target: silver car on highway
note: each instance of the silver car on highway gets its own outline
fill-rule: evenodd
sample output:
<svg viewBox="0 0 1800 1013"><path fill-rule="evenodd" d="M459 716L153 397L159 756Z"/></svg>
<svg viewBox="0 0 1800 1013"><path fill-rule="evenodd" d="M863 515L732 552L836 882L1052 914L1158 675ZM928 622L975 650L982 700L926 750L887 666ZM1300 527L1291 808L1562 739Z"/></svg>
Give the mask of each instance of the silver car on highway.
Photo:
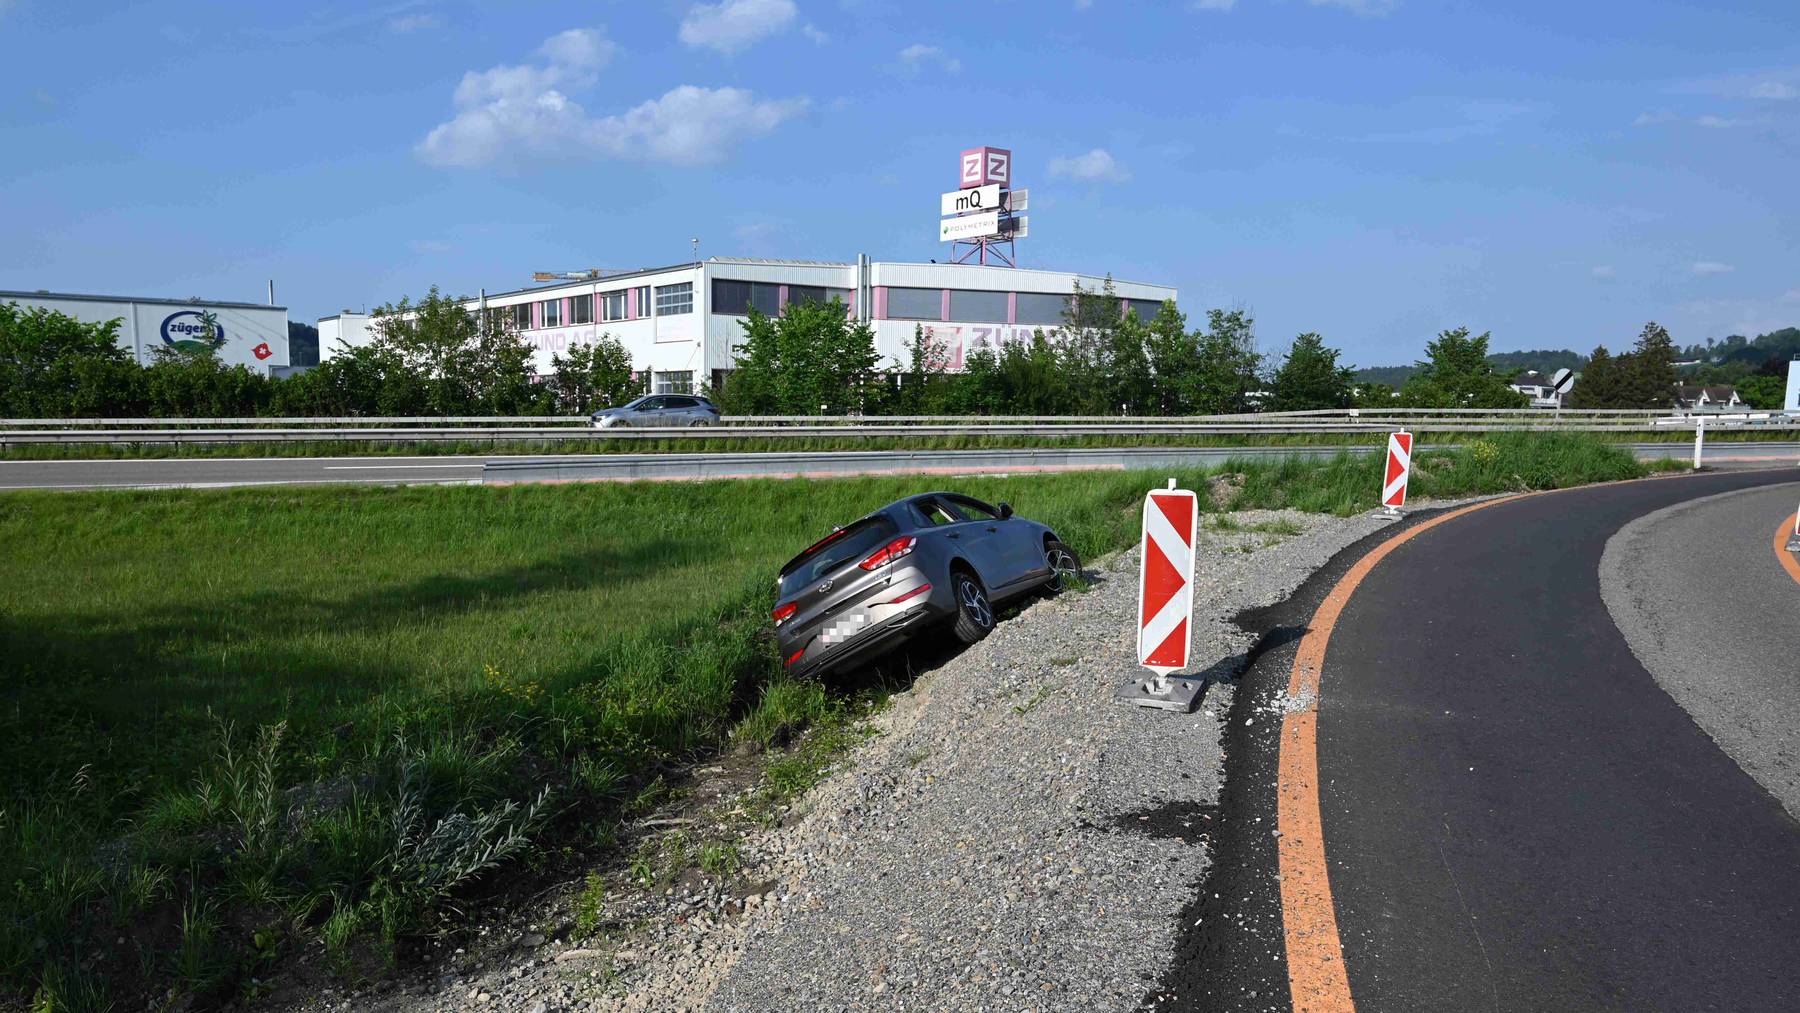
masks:
<svg viewBox="0 0 1800 1013"><path fill-rule="evenodd" d="M701 395L661 394L641 396L621 406L598 410L591 415L594 428L631 427L676 427L717 425L722 414L710 399Z"/></svg>
<svg viewBox="0 0 1800 1013"><path fill-rule="evenodd" d="M777 604L772 613L779 652L789 673L824 676L893 648L923 629L945 624L963 644L980 640L993 628L997 604L1033 592L1056 594L1080 579L1080 560L1050 527L1015 515L1006 502L995 506L957 493L935 492L907 497L837 529L790 560L779 572Z"/></svg>

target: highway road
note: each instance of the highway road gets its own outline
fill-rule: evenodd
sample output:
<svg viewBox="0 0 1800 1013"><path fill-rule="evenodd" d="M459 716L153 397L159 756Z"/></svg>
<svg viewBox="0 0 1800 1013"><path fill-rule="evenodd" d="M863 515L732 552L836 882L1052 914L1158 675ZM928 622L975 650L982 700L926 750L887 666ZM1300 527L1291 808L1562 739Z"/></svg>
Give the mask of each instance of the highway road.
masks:
<svg viewBox="0 0 1800 1013"><path fill-rule="evenodd" d="M884 451L795 453L643 454L520 456L406 456L222 458L189 457L128 459L0 461L0 491L21 489L190 488L337 483L378 484L469 483L488 481L679 479L764 476L777 477L889 473L952 474L1216 465L1231 457L1323 456L1343 450L1374 452L1378 447L1175 447L961 451ZM1758 467L1800 463L1800 443L1734 443L1715 440L1706 446L1706 464L1718 467ZM1631 444L1640 458L1690 458L1691 443Z"/></svg>
<svg viewBox="0 0 1800 1013"><path fill-rule="evenodd" d="M1763 700L1760 744L1772 764L1800 735L1788 717L1800 703L1800 569L1782 561L1773 537L1800 497L1800 473L1787 470L1666 478L1521 497L1410 520L1352 546L1285 603L1240 620L1265 635L1234 703L1214 875L1183 916L1177 966L1154 994L1159 1009L1348 1011L1537 1010L1800 1010L1800 822L1703 727L1718 716L1683 709L1634 652L1603 595L1602 560L1609 546L1656 556L1649 579L1678 581L1654 608L1705 608L1681 630L1729 652L1713 657L1699 644L1651 645L1652 665L1705 670L1706 700ZM1641 517L1710 496L1635 531L1677 531L1694 540L1653 546L1614 537Z"/></svg>

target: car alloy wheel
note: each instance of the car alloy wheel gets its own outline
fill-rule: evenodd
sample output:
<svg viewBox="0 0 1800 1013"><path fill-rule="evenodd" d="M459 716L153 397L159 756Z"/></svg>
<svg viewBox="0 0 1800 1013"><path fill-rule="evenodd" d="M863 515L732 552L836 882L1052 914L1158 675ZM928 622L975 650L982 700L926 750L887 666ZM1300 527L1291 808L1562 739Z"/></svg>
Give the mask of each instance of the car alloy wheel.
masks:
<svg viewBox="0 0 1800 1013"><path fill-rule="evenodd" d="M961 608L975 624L984 629L991 628L993 624L993 615L991 607L980 585L967 576L958 579L958 597Z"/></svg>

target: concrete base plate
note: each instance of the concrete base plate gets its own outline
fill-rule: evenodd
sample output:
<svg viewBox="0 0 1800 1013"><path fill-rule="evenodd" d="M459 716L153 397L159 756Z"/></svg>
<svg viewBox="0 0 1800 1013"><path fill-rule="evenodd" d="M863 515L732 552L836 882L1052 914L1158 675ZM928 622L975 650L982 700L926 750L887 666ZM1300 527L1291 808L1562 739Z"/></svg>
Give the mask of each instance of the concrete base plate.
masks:
<svg viewBox="0 0 1800 1013"><path fill-rule="evenodd" d="M1193 711L1204 689L1206 680L1199 678L1172 676L1163 681L1162 692L1158 692L1157 679L1153 675L1132 679L1120 688L1117 694L1119 700L1139 706L1170 710L1186 713Z"/></svg>

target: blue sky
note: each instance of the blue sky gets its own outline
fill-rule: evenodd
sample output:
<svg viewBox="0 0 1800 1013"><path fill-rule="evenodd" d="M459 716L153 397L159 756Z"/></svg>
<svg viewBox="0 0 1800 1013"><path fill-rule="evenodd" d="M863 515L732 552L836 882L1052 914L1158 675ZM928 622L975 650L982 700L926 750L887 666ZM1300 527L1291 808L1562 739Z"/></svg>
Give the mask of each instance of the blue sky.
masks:
<svg viewBox="0 0 1800 1013"><path fill-rule="evenodd" d="M1627 346L1647 319L1661 320L1682 343L1800 323L1800 14L1791 0L1713 4L1420 0L1203 0L1152 4L1073 0L979 4L834 0L647 0L613 3L396 2L389 5L194 3L120 5L0 0L0 288L261 300L268 277L296 320L419 294L433 282L457 293L520 287L534 270L655 266L688 260L693 235L703 254L920 260L944 255L935 237L938 192L954 188L957 152L984 143L1015 150L1015 183L1032 189L1032 236L1019 245L1024 265L1176 284L1191 315L1214 305L1252 310L1264 349L1279 353L1296 332L1316 329L1358 365L1407 363L1441 327L1492 329L1495 348Z"/></svg>

